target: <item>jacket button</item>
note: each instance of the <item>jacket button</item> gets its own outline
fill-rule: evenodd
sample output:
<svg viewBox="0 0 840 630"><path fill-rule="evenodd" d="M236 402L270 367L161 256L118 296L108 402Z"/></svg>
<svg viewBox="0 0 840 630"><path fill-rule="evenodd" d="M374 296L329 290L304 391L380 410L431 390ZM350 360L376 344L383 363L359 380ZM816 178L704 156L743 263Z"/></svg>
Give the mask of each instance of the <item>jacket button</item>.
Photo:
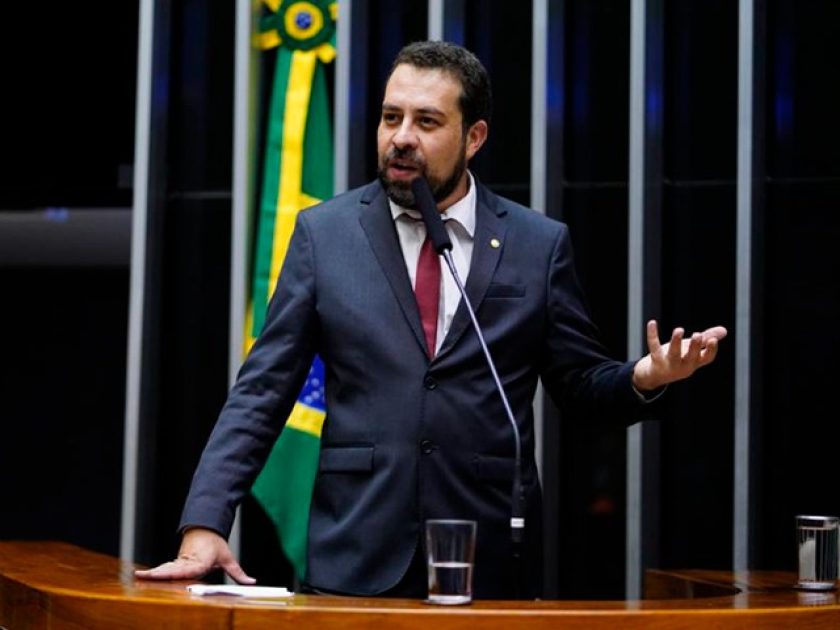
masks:
<svg viewBox="0 0 840 630"><path fill-rule="evenodd" d="M428 390L433 390L437 388L437 383L434 378L430 376L426 376L424 380L424 387Z"/></svg>
<svg viewBox="0 0 840 630"><path fill-rule="evenodd" d="M420 444L422 454L430 454L434 451L435 447L434 443L429 440L422 440Z"/></svg>

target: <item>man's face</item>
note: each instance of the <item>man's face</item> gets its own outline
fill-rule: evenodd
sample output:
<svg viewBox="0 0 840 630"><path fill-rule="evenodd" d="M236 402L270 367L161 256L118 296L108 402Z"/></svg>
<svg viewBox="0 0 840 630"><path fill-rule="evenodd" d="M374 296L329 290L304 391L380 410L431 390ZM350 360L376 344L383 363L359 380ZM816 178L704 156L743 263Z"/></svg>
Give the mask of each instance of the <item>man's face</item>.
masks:
<svg viewBox="0 0 840 630"><path fill-rule="evenodd" d="M423 69L402 63L393 72L386 86L377 138L378 144L378 173L389 197L400 206L413 208L415 204L409 183L417 176L426 176L439 207L442 211L467 193L466 165L484 142L488 128L484 121L478 121L464 134L459 101L461 91L460 82L448 73L437 69Z"/></svg>

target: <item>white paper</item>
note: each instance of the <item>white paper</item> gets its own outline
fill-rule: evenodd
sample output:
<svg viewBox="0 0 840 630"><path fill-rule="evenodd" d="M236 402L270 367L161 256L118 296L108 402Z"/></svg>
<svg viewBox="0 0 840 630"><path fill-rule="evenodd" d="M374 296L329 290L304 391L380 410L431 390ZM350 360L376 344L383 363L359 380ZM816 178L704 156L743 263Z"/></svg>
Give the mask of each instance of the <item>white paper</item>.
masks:
<svg viewBox="0 0 840 630"><path fill-rule="evenodd" d="M238 585L219 585L193 584L186 587L191 594L200 596L217 595L229 595L250 598L278 598L289 597L294 594L284 587L273 587Z"/></svg>

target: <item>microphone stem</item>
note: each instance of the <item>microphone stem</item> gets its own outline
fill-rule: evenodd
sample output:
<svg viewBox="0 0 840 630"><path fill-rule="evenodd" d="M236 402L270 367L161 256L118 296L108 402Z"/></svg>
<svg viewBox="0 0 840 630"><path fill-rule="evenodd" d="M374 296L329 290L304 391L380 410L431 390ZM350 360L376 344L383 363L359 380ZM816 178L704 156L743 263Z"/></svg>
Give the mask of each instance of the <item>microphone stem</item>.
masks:
<svg viewBox="0 0 840 630"><path fill-rule="evenodd" d="M465 289L452 259L451 252L446 248L441 252L460 292L472 322L475 331L499 393L508 419L513 430L515 445L515 462L512 495L512 516L511 520L512 538L515 545L515 554L518 555L518 546L521 542L525 522L522 506L521 453L521 440L519 430L493 360L486 343L473 308L467 296Z"/></svg>

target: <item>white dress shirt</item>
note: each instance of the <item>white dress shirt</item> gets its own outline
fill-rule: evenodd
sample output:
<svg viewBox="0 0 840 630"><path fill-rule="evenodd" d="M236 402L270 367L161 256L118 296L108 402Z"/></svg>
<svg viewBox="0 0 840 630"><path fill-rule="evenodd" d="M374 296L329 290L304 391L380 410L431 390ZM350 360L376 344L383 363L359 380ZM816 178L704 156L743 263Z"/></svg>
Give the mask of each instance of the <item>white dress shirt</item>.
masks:
<svg viewBox="0 0 840 630"><path fill-rule="evenodd" d="M451 254L457 271L462 283L466 284L473 248L476 217L476 196L474 178L468 170L468 192L464 197L440 214L453 245ZM426 230L419 211L402 208L389 199L390 208L396 227L407 271L413 288L416 281L416 270L421 248L426 236ZM439 350L448 331L461 297L460 292L443 258L439 256L441 267L441 285L436 342L436 352Z"/></svg>

